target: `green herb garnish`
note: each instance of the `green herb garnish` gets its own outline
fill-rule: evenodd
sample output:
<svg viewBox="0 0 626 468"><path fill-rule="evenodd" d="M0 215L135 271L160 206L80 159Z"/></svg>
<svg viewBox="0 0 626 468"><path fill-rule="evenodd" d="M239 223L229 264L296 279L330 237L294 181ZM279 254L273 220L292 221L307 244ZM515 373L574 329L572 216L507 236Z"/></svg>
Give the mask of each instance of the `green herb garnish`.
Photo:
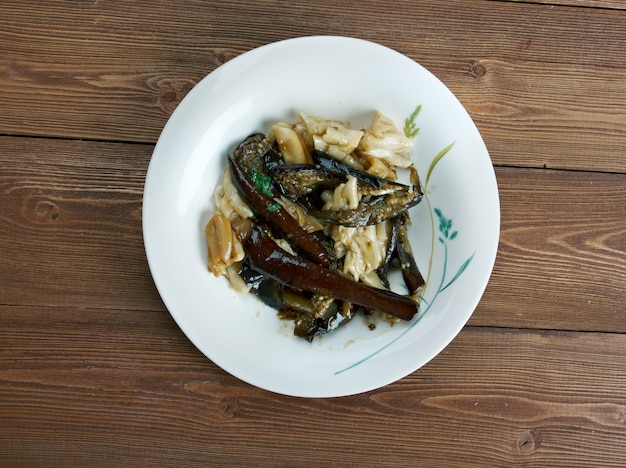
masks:
<svg viewBox="0 0 626 468"><path fill-rule="evenodd" d="M252 169L251 174L251 178L253 182L260 191L264 194L269 197L273 197L273 194L270 189L272 182L271 177L261 173L257 169Z"/></svg>
<svg viewBox="0 0 626 468"><path fill-rule="evenodd" d="M416 125L415 121L420 111L421 111L422 105L418 105L410 116L405 119L404 124L403 130L405 135L409 138L413 138L419 133L419 129Z"/></svg>
<svg viewBox="0 0 626 468"><path fill-rule="evenodd" d="M274 195L271 190L272 180L270 176L263 174L256 169L252 169L251 174L251 178L256 187L265 195L271 198L273 198ZM272 203L267 206L266 209L271 212L278 212L282 207L277 203Z"/></svg>

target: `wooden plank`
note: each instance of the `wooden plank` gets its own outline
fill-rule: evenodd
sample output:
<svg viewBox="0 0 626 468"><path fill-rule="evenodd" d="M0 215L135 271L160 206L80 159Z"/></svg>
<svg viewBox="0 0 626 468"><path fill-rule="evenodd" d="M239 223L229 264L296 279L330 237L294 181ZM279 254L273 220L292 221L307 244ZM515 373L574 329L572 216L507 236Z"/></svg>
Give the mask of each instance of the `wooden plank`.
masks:
<svg viewBox="0 0 626 468"><path fill-rule="evenodd" d="M620 10L626 10L626 4L621 0L494 0L497 1L505 1L529 3L535 3L554 6L570 6L577 7L598 8L602 8Z"/></svg>
<svg viewBox="0 0 626 468"><path fill-rule="evenodd" d="M77 305L88 307L130 307L140 309L164 310L152 282L144 253L141 223L141 210L145 173L153 147L148 145L106 143L0 137L0 221L0 236L3 253L0 263L0 304Z"/></svg>
<svg viewBox="0 0 626 468"><path fill-rule="evenodd" d="M77 6L63 2L50 2L36 12L16 0L5 2L0 20L0 50L4 51L0 67L0 133L55 136L154 143L171 112L194 84L220 64L249 49L276 40L311 34L335 34L361 37L393 47L429 68L455 92L477 123L497 164L560 168L587 169L590 160L598 171L626 172L621 150L626 144L626 64L622 58L626 45L626 14L601 8L548 8L543 5L509 2L459 1L442 6L440 2L402 2L391 8L383 1L371 2L366 9L349 2L329 2L321 10L316 5L266 1L261 13L255 4L190 3L181 8L178 2L160 2L148 10L139 5L119 2L98 2Z"/></svg>
<svg viewBox="0 0 626 468"><path fill-rule="evenodd" d="M626 456L626 410L622 392L626 384L626 335L579 333L549 333L472 329L464 330L441 355L419 370L395 384L365 394L335 399L309 399L285 397L251 387L223 372L195 350L165 313L67 308L27 308L0 306L0 455L5 463L79 465L95 463L108 465L147 464L205 465L252 466L267 465L404 466L418 462L430 466L620 466Z"/></svg>
<svg viewBox="0 0 626 468"><path fill-rule="evenodd" d="M475 61L471 66L477 70L476 85L482 91L473 95L467 95L462 91L458 94L465 106L473 111L473 117L483 137L494 163L526 167L570 169L590 169L626 173L626 160L621 155L626 126L626 114L621 106L626 105L626 77L621 70L597 69L575 69L569 64L544 64L514 63L486 58ZM537 68L541 68L541 74L537 74Z"/></svg>
<svg viewBox="0 0 626 468"><path fill-rule="evenodd" d="M141 212L143 182L152 147L147 145L0 137L0 197L0 242L11 255L2 257L0 272L0 304L66 306L150 310L164 310L149 274L142 241ZM506 168L498 168L502 217L501 242L494 272L483 301L472 318L473 325L531 328L562 328L570 330L626 331L624 286L626 279L626 174L613 174ZM585 310L585 319L581 321L581 309Z"/></svg>
<svg viewBox="0 0 626 468"><path fill-rule="evenodd" d="M499 169L497 173L500 183L501 211L501 237L494 273L481 305L470 323L511 327L529 327L626 332L626 321L623 314L626 306L626 177L622 174L604 174L579 172Z"/></svg>

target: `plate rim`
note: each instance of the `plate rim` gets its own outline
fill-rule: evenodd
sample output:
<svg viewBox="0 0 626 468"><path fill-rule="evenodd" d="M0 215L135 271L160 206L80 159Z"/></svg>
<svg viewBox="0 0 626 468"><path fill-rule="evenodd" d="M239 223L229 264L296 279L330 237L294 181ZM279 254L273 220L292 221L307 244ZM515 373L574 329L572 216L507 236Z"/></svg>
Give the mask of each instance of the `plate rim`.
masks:
<svg viewBox="0 0 626 468"><path fill-rule="evenodd" d="M150 236L148 229L150 201L148 191L151 186L149 180L156 166L156 157L168 126L184 111L183 103L201 91L200 85L206 82L213 74L224 72L223 68L232 63L236 64L246 60L250 53L260 53L282 45L288 45L300 42L331 41L351 42L362 46L379 48L386 53L391 53L411 62L411 65L419 67L421 71L429 74L458 101L456 97L442 82L429 71L417 62L395 50L383 45L363 39L341 36L323 35L321 36L308 36L291 38L280 41L269 43L243 53L223 64L204 77L185 97L171 115L164 127L155 146L146 174L142 210L142 230L145 248L151 275L159 293L168 311L179 327L196 348L217 365L230 374L245 382L272 392L295 396L308 397L332 397L345 396L369 391L385 386L402 378L420 368L439 354L441 350L436 353L414 369L388 378L382 384L364 385L352 392L343 391L326 393L322 392L285 392L249 378L236 369L227 369L213 356L209 356L201 344L196 342L186 331L186 327L179 320L179 316L172 309L170 305L169 294L164 292L164 288L154 271L154 251L150 252ZM500 213L499 196L494 168L484 142L473 121L463 106L459 103L477 133L482 144L492 171L491 175L495 184L495 195L497 207L495 214L497 229L495 244L492 248L490 267L483 285L477 296L476 303L472 305L465 321L453 330L451 338L442 346L444 350L458 334L470 318L483 295L492 274L498 249L500 230Z"/></svg>

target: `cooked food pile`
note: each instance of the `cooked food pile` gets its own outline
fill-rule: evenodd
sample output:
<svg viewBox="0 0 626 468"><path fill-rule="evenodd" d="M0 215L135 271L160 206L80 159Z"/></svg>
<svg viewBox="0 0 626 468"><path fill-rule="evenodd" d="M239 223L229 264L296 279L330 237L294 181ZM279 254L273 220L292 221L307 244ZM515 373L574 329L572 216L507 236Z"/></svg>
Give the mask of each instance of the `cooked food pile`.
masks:
<svg viewBox="0 0 626 468"><path fill-rule="evenodd" d="M398 129L392 120L377 112L369 126L362 130L352 130L343 123L300 113L300 121L293 124L275 123L268 135L253 134L240 143L228 160L222 181L215 192L216 212L204 228L208 243L208 267L215 276L225 275L236 290L255 293L264 302L277 310L280 317L294 321L294 334L311 341L315 336L329 332L348 322L358 313L369 315L380 312L387 321L411 320L418 311L418 296L425 283L413 257L408 235L410 220L408 210L419 203L422 197L418 176L410 158L411 140ZM408 294L402 295L390 289L389 274L392 268L400 269ZM407 171L409 184L398 183L399 171Z"/></svg>

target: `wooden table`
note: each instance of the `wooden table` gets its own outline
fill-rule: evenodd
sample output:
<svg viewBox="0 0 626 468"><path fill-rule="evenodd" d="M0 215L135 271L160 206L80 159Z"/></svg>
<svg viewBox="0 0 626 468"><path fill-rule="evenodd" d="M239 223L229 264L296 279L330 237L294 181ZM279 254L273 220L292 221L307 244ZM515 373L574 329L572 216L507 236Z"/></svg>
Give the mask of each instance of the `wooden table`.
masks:
<svg viewBox="0 0 626 468"><path fill-rule="evenodd" d="M0 22L0 466L236 466L603 466L626 466L626 3L620 0L452 1L207 2L25 1L4 0ZM200 79L226 61L257 46L287 38L320 34L346 35L371 40L398 50L428 68L458 96L480 129L496 168L501 200L501 239L494 272L483 298L466 327L444 352L418 371L391 385L365 394L331 399L302 399L273 394L239 381L209 361L189 342L163 306L146 265L141 226L142 192L147 166L160 131L179 102Z"/></svg>

